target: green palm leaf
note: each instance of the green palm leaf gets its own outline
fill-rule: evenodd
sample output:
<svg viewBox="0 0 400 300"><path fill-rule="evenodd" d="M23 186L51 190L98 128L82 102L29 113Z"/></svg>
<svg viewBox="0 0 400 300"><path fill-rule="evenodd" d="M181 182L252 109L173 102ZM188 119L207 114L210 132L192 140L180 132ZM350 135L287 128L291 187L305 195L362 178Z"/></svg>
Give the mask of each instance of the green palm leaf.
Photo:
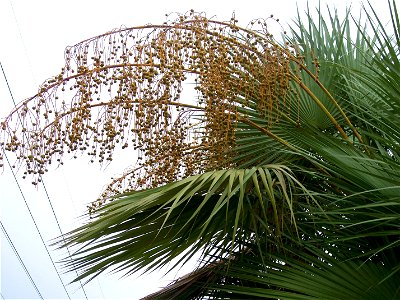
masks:
<svg viewBox="0 0 400 300"><path fill-rule="evenodd" d="M272 235L278 243L283 233L296 236L296 221L294 217L295 206L301 198L312 198L308 192L287 167L279 165L268 165L257 168L214 171L195 176L155 189L121 195L111 203L99 208L92 217L91 222L71 232L63 238L62 242L66 241L66 246L88 244L74 253L72 261L67 262L68 267L85 270L76 280L89 276L98 274L110 267L131 273L141 269L152 270L163 266L185 253L178 262L186 262L197 252L204 249L204 256L216 252L237 250L240 245L236 241L254 239L254 236Z"/></svg>

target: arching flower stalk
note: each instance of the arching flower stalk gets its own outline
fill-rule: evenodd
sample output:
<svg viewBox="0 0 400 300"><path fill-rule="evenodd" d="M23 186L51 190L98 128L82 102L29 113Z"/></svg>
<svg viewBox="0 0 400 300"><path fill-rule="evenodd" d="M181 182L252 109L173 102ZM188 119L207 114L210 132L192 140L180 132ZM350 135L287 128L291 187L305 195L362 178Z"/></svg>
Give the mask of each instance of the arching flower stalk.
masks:
<svg viewBox="0 0 400 300"><path fill-rule="evenodd" d="M60 74L44 82L36 95L20 103L1 124L3 148L16 154L17 163L25 166L24 177L31 174L35 185L50 166L62 164L66 153L75 157L80 153L86 153L92 162L97 161L103 164L110 162L117 147L127 150L132 161L137 156L137 163L120 177L112 182L100 197L100 202L116 193L158 186L209 170L226 168L238 164L233 159L238 123L257 124L267 131L283 116L291 122L298 122L293 114L298 100L297 89L305 89L296 73L305 68L302 59L288 43L283 46L277 43L267 29L265 21L258 21L259 30L240 28L234 18L227 22L214 21L190 11L173 22L120 29L86 40L66 49L65 54L65 64ZM195 84L189 97L182 97L183 89L191 89L187 81L193 79ZM332 115L331 120L342 134L346 135ZM249 110L258 120L249 120L248 115ZM323 109L330 115L329 111L321 104Z"/></svg>

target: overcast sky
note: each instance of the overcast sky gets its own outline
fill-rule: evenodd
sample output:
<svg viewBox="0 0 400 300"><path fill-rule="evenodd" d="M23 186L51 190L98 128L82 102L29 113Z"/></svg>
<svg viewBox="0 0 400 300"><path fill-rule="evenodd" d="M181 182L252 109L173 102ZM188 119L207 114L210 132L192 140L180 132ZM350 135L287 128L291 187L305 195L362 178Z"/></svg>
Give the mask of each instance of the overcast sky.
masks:
<svg viewBox="0 0 400 300"><path fill-rule="evenodd" d="M39 299L38 292L46 299L79 299L137 299L167 284L177 273L172 273L163 278L161 273L154 273L140 277L136 276L120 279L121 274L108 274L100 276L81 289L79 284L67 285L73 278L75 274L64 274L57 263L56 266L62 280L60 280L43 244L25 203L27 203L44 241L48 244L61 233L50 205L51 204L63 233L79 226L82 221L79 216L85 213L86 204L96 198L113 174L121 173L133 161L128 152L123 152L117 160L104 171L97 165L89 165L86 158L68 161L63 168L52 170L44 176L45 189L42 185L37 190L26 180L21 179L21 173L17 173L18 185L7 163L0 177L1 221L33 280L36 286L36 291L2 231L1 236L1 298L6 299ZM165 13L178 12L183 13L193 8L196 12L203 11L210 17L215 15L218 20L229 20L234 11L240 25L245 26L251 19L267 17L272 14L279 19L284 26L296 17L296 2L289 0L262 0L228 1L206 0L197 1L185 0L164 1L160 0L147 1L123 0L102 1L96 0L70 0L66 1L48 0L1 0L0 5L0 60L15 100L19 102L36 93L38 86L46 79L58 73L63 65L63 57L64 48L85 39L124 25L128 27L150 23L159 24L165 22ZM0 118L4 118L14 105L4 77L0 69ZM371 0L372 5L382 16L383 21L387 18L386 1L378 0ZM52 258L55 263L65 257L66 253L47 246ZM351 2L343 0L330 0L329 4L338 8L342 13ZM352 11L358 17L360 9L360 1L352 1ZM297 0L299 10L304 11L307 1ZM316 7L318 0L309 0L310 7ZM190 266L186 266L182 273L190 270ZM324 7L326 1L320 1ZM65 283L65 290L61 282Z"/></svg>

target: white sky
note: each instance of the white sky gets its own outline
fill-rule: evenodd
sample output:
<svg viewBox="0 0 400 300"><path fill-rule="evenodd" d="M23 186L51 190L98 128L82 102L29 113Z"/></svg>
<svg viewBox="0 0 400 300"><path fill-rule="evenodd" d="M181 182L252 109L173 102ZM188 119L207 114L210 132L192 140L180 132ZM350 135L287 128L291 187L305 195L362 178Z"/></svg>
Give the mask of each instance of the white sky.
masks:
<svg viewBox="0 0 400 300"><path fill-rule="evenodd" d="M184 13L192 8L196 11L205 11L208 17L216 15L219 20L229 20L234 11L240 25L245 26L251 19L267 17L273 13L284 25L296 17L296 1L286 0L265 1L249 0L243 1L190 0L154 1L115 0L111 1L87 0L52 1L48 0L1 0L0 5L0 59L16 102L20 101L36 93L38 86L46 79L58 73L63 65L63 56L64 48L85 39L124 25L128 27L150 23L159 24L165 21L165 14L172 12ZM0 179L1 220L15 246L44 299L68 299L37 232L10 169L6 164ZM95 199L112 175L122 172L133 160L127 151L121 153L120 158L105 170L101 170L98 165L89 165L86 158L66 162L63 168L52 171L44 175L45 186L62 230L66 232L80 225L79 216L85 213L86 203ZM163 279L161 272L140 277L136 276L120 279L120 274L109 274L100 276L85 287L88 299L137 299L150 293L169 282L176 273L169 274ZM5 299L39 299L37 294L14 254L3 233L1 233L1 296ZM20 179L22 174L17 174L18 181L40 231L47 245L60 233L43 187L36 189L26 180ZM13 103L9 93L3 75L0 71L0 118L4 118L13 107ZM65 286L72 299L86 299L78 284ZM375 9L387 17L386 1L378 0L370 0ZM352 2L344 0L332 0L327 2L342 11ZM66 256L65 252L49 247L50 253L55 262ZM360 1L352 1L354 15L359 16ZM74 274L60 274L65 285L73 279ZM297 0L300 11L304 11L307 1ZM316 7L318 0L309 0L310 7ZM326 1L321 1L324 8ZM57 264L59 272L63 272ZM190 270L189 266L183 272Z"/></svg>

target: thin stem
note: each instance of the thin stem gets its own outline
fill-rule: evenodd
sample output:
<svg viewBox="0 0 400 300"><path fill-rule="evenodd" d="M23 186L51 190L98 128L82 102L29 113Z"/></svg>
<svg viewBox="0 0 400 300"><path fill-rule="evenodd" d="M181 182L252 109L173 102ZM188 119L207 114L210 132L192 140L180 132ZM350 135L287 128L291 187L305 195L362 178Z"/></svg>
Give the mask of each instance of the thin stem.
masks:
<svg viewBox="0 0 400 300"><path fill-rule="evenodd" d="M294 147L294 146L290 144L286 141L274 134L270 131L267 129L262 127L250 120L246 118L242 117L238 117L238 121L245 123L257 129L261 132L265 134L275 140L284 145L295 152L299 153L299 150Z"/></svg>
<svg viewBox="0 0 400 300"><path fill-rule="evenodd" d="M292 60L303 70L308 74L321 89L327 96L328 98L334 105L338 110L343 117L345 121L349 126L353 132L354 134L360 142L360 143L364 144L363 140L361 136L352 124L345 113L337 102L330 93L314 74L303 64L296 58L291 54L289 53L291 60ZM344 133L343 129L339 129L336 125L337 123L335 120L333 123L338 130L347 137L346 140L350 141L348 136ZM306 89L302 88L313 98L313 100L317 99L314 94L314 97L309 94ZM305 87L306 86L299 81L297 81L300 85ZM297 80L298 78L293 75ZM321 108L323 107L321 106L317 103Z"/></svg>
<svg viewBox="0 0 400 300"><path fill-rule="evenodd" d="M54 121L53 121L49 123L41 130L40 134L43 134L46 129L56 123L60 121L60 119L64 118L64 117L77 111L77 109L72 109L68 111L63 113L55 118ZM175 102L170 102L167 104L172 106L179 107L184 107L194 109L201 110L204 108L194 105L187 104L183 103ZM111 104L111 102L101 102L99 103L87 105L84 107L85 109L90 108L98 107L99 106L107 106ZM141 102L138 100L133 100L128 102L124 102L124 104L138 104Z"/></svg>
<svg viewBox="0 0 400 300"><path fill-rule="evenodd" d="M328 117L334 125L337 130L338 130L345 140L351 143L352 143L350 139L343 129L337 121L327 109L321 101L315 95L298 77L291 73L289 73L290 77L311 97L314 101L323 111Z"/></svg>

